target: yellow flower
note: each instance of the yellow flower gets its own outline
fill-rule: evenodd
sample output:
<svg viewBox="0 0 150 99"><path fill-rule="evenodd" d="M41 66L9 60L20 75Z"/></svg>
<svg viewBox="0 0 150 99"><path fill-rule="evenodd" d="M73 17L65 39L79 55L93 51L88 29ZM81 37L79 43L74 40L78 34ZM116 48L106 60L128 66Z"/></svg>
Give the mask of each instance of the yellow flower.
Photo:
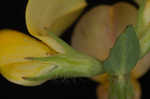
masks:
<svg viewBox="0 0 150 99"><path fill-rule="evenodd" d="M47 57L55 55L59 53L65 53L70 49L66 44L62 45L58 42L61 42L58 38L54 36L54 38L47 33L50 32L54 33L58 35L62 34L64 30L70 26L77 18L86 6L87 5L85 1L86 0L29 0L27 5L26 14L26 22L29 33L37 38L38 39L35 39L18 31L12 30L1 30L0 33L0 47L1 45L0 52L0 73L8 80L14 83L26 86L32 86L39 85L45 82L47 79L42 80L34 81L25 80L24 77L38 77L38 76L46 73L54 67L51 63L54 63L52 62L46 62L35 60L30 59L28 58L35 57Z"/></svg>
<svg viewBox="0 0 150 99"><path fill-rule="evenodd" d="M79 16L86 4L85 0L47 0L29 0L27 7L26 14L26 20L27 26L29 33L38 39L38 40L32 38L22 33L12 30L4 30L0 31L0 45L3 49L0 49L0 72L5 78L14 83L26 86L34 86L39 85L50 79L54 79L58 77L91 77L103 73L102 65L99 61L94 58L78 52L71 47L66 43L54 34L59 35Z"/></svg>
<svg viewBox="0 0 150 99"><path fill-rule="evenodd" d="M17 31L11 30L1 30L0 33L0 39L1 39L0 43L1 47L0 52L0 73L7 79L12 82L20 85L29 86L34 86L39 85L50 79L54 79L58 77L91 77L103 72L102 66L100 62L93 58L83 54L77 52L64 42L52 33L46 35L50 38L47 40L50 40L49 45L46 45L46 44L42 42Z"/></svg>

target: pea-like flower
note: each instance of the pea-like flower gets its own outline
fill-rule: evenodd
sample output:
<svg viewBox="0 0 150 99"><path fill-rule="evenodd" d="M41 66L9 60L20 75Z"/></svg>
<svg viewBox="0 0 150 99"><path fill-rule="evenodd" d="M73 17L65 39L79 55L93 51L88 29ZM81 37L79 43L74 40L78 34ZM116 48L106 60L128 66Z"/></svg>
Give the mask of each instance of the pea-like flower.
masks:
<svg viewBox="0 0 150 99"><path fill-rule="evenodd" d="M27 86L32 86L39 85L50 79L54 79L58 77L90 77L97 74L102 73L102 66L100 62L94 58L80 53L71 48L70 46L54 34L60 35L65 29L71 25L80 14L85 6L86 6L86 2L83 0L29 0L27 7L26 14L26 21L28 29L30 34L36 37L36 39L22 33L18 31L10 30L0 30L0 43L1 47L0 52L0 71L3 76L10 81L17 84Z"/></svg>
<svg viewBox="0 0 150 99"><path fill-rule="evenodd" d="M135 95L137 94L140 98L140 87L135 79L141 77L149 68L149 61L147 60L149 49L150 42L149 39L149 9L149 0L142 2L140 8L138 18L137 17L137 9L129 4L125 3L118 3L114 5L104 5L96 8L85 15L81 20L77 26L74 33L72 43L73 47L81 51L90 55L90 56L77 51L70 46L58 37L57 35L59 35L74 22L86 6L85 0L30 0L27 5L26 14L26 22L28 30L31 35L36 38L33 38L17 31L11 30L0 30L0 44L2 48L0 50L0 72L5 78L14 83L26 86L34 86L39 85L43 83L48 80L53 79L60 77L88 77L92 78L98 75L100 76L95 79L101 82L103 86L99 89L105 92L107 98L108 91L107 89L109 85L109 99L131 99L135 97L133 93L132 86L134 86ZM136 17L138 21L136 24ZM93 58L95 57L99 59ZM127 25L132 24L134 25Z"/></svg>

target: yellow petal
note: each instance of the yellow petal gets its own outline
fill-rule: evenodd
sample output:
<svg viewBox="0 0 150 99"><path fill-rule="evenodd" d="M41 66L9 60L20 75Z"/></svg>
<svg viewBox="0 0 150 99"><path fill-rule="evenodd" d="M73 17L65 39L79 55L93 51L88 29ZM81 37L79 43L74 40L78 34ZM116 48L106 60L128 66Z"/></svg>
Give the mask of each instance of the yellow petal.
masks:
<svg viewBox="0 0 150 99"><path fill-rule="evenodd" d="M55 50L54 52L51 48L49 48L44 44L39 41L28 36L24 34L17 31L11 30L1 30L0 33L0 48L1 46L0 51L0 68L2 65L9 64L18 62L27 61L23 58L28 57L43 57L48 56L52 54L55 54Z"/></svg>
<svg viewBox="0 0 150 99"><path fill-rule="evenodd" d="M28 62L19 62L10 64L4 65L0 67L0 71L2 75L3 76L8 80L11 82L15 83L16 84L27 86L34 86L39 85L45 82L45 80L39 81L32 81L24 80L23 77L31 77L38 76L42 73L47 71L44 70L49 70L51 69L51 65L50 64L37 61L30 61Z"/></svg>
<svg viewBox="0 0 150 99"><path fill-rule="evenodd" d="M37 82L31 81L26 81L21 77L25 76L36 76L44 71L41 70L47 67L50 67L50 64L43 63L26 60L25 57L46 57L57 53L50 48L49 48L44 44L39 41L28 36L24 34L17 31L11 30L1 30L0 33L0 47L1 45L0 52L0 72L2 75L3 76L8 79L8 80L17 84L28 86L33 86L41 84L46 81L35 81Z"/></svg>
<svg viewBox="0 0 150 99"><path fill-rule="evenodd" d="M48 32L44 30L47 30L56 34L59 35L67 28L71 25L80 14L82 11L84 7L85 9L86 4L85 0L29 0L27 5L26 14L26 19L27 27L29 31L31 34L38 33L46 33Z"/></svg>

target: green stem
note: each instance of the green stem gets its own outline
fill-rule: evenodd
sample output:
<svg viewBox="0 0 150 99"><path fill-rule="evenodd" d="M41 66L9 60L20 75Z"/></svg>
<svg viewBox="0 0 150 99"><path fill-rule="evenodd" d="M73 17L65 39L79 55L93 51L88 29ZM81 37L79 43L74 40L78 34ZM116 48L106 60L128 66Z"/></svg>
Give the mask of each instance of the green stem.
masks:
<svg viewBox="0 0 150 99"><path fill-rule="evenodd" d="M111 76L110 79L110 84L109 95L109 99L133 99L134 93L133 92L133 88L131 83L130 76L128 75L124 75L126 76Z"/></svg>
<svg viewBox="0 0 150 99"><path fill-rule="evenodd" d="M146 0L142 0L142 2L140 4L139 12L138 13L138 17L137 21L136 28L135 28L138 36L140 39L143 35L143 31L148 27L144 27L143 17L145 4L146 4Z"/></svg>

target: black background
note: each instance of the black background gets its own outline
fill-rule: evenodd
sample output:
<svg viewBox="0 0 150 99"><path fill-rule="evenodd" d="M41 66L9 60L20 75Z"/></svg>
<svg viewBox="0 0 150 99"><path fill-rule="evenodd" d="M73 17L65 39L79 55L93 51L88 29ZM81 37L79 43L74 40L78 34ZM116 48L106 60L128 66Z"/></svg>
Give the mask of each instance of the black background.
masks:
<svg viewBox="0 0 150 99"><path fill-rule="evenodd" d="M8 99L10 98L14 99L25 98L29 98L27 99L33 98L35 99L41 97L41 99L88 99L96 99L96 86L100 85L99 84L86 78L65 79L61 78L63 79L52 80L47 82L42 85L35 87L25 87L14 84L9 82L4 78L1 75L0 77L0 98ZM0 29L4 29L5 28L18 30L20 31L28 34L25 23L25 9L27 2L27 0L0 0ZM150 73L149 71L146 75L139 79L140 83L141 83L143 95L142 94L142 99L148 99L149 93ZM112 4L119 1L115 0L87 0L87 1L89 5L82 14L81 16L89 10L94 7L100 4ZM75 25L78 21L78 18L77 21L68 29L65 32L62 36L62 37L66 42L70 43L70 40L71 34ZM130 0L125 2L129 2L135 6L138 7L134 2Z"/></svg>

